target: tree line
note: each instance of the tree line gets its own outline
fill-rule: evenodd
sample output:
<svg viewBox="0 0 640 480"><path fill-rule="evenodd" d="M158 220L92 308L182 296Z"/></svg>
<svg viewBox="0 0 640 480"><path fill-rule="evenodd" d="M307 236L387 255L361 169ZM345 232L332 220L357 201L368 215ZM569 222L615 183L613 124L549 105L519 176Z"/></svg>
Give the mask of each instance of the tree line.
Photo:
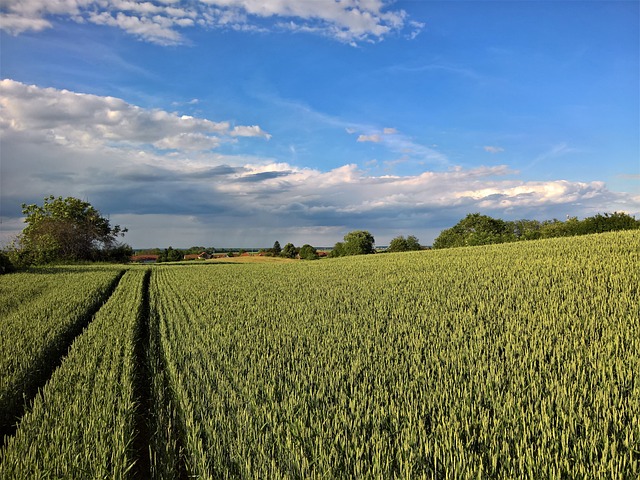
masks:
<svg viewBox="0 0 640 480"><path fill-rule="evenodd" d="M0 253L0 273L39 264L91 261L128 262L133 254L133 248L119 240L128 230L118 225L114 225L88 202L72 197L65 198L50 196L44 199L43 205L31 204L22 204L26 226L23 231L10 246ZM476 213L469 214L452 227L442 231L434 241L433 248L445 248L492 244L544 238L579 235L640 228L640 221L625 213L615 212L595 215L579 221L577 217L570 217L564 222L556 219L544 221L522 219L513 221L507 221ZM376 253L375 240L372 234L365 230L355 230L346 234L341 242L336 243L328 256L337 257ZM298 247L288 242L283 248L277 240L271 249L262 249L259 254L313 260L319 257L318 249L308 244ZM159 262L182 260L186 254L217 253L215 248L195 247L185 250L166 248L151 250ZM392 240L385 252L400 252L423 249L416 236L397 236ZM227 255L234 255L233 251L227 251Z"/></svg>
<svg viewBox="0 0 640 480"><path fill-rule="evenodd" d="M469 214L452 227L444 230L440 234L434 241L433 248L445 248L493 244L547 238L572 236L607 232L612 231L636 229L640 228L640 221L625 213L615 212L594 215L580 220L576 217L569 217L565 222L557 219L542 221L525 219L512 221L507 221L476 213Z"/></svg>

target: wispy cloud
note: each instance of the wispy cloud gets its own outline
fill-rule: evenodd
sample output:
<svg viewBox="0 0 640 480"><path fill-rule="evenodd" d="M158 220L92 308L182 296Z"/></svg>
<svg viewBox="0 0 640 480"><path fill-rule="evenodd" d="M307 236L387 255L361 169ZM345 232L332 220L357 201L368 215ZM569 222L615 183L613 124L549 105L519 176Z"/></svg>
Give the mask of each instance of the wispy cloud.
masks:
<svg viewBox="0 0 640 480"><path fill-rule="evenodd" d="M412 160L420 164L433 163L443 165L448 165L448 160L446 156L433 148L421 144L404 135L395 128L391 127L376 128L371 126L359 125L361 126L347 128L347 133L353 134L363 129L365 132L358 135L356 142L370 142L382 145L395 153L402 155L402 159L397 159L385 162L386 166L392 166Z"/></svg>
<svg viewBox="0 0 640 480"><path fill-rule="evenodd" d="M378 143L382 141L382 137L380 135L376 134L366 135L362 134L358 136L356 141L359 142L369 142Z"/></svg>
<svg viewBox="0 0 640 480"><path fill-rule="evenodd" d="M353 0L334 1L318 0L207 0L193 1L181 0L156 2L125 0L72 0L66 1L34 0L23 0L19 2L6 2L0 16L0 25L3 30L15 35L28 31L39 31L54 27L55 17L66 17L77 22L86 22L118 28L143 40L162 45L171 45L185 43L181 30L194 27L219 28L248 31L284 30L319 34L350 44L377 41L392 33L406 29L410 31L409 38L415 37L423 28L423 24L409 20L404 10L388 8L387 2L377 0L364 2Z"/></svg>
<svg viewBox="0 0 640 480"><path fill-rule="evenodd" d="M500 153L504 151L504 148L497 146L484 146L483 149L487 152L494 154Z"/></svg>
<svg viewBox="0 0 640 480"><path fill-rule="evenodd" d="M558 158L566 155L580 152L580 150L574 147L570 147L567 143L560 143L553 146L549 149L539 155L529 164L527 168L530 168L542 162L552 159Z"/></svg>
<svg viewBox="0 0 640 480"><path fill-rule="evenodd" d="M430 72L435 73L442 73L472 80L484 80L486 77L474 69L466 66L445 64L441 63L429 63L427 64L396 64L386 69L392 73L401 74Z"/></svg>

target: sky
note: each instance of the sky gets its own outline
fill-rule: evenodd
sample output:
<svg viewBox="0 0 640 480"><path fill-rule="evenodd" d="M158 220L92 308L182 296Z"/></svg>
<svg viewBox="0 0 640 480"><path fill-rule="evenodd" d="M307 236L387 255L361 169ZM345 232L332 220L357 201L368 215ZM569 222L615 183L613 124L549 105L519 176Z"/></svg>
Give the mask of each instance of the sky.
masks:
<svg viewBox="0 0 640 480"><path fill-rule="evenodd" d="M72 196L88 201L113 223L130 229L123 241L134 247L270 247L274 242L331 246L351 230L368 230L382 246L398 235L416 235L424 246L468 214L476 212L504 219L562 219L618 211L640 217L640 3L636 1L572 1L197 0L0 0L0 243L7 245L24 227L21 204L42 203L45 196Z"/></svg>

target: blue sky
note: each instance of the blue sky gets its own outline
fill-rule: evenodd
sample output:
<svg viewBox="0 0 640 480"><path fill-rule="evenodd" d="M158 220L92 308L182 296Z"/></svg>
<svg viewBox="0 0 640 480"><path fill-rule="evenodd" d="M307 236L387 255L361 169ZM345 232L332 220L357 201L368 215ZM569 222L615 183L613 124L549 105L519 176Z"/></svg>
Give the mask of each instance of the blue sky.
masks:
<svg viewBox="0 0 640 480"><path fill-rule="evenodd" d="M5 243L22 229L20 204L39 202L48 194L85 198L114 222L130 228L125 240L136 248L155 246L269 247L274 241L331 245L352 229L368 229L382 246L396 235L416 235L425 245L468 213L479 212L506 219L583 217L599 212L624 211L640 217L639 1L453 1L307 0L159 0L140 2L129 0L11 0L0 2L0 70L1 241Z"/></svg>

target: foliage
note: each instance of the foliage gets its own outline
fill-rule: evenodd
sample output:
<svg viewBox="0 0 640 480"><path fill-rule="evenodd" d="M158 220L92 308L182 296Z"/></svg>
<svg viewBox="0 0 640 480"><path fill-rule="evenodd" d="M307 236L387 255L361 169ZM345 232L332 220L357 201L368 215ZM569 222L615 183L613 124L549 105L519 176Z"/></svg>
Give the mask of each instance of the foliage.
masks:
<svg viewBox="0 0 640 480"><path fill-rule="evenodd" d="M182 250L178 249L174 249L170 246L162 252L158 257L157 261L158 263L167 262L174 262L183 260L185 254L184 254Z"/></svg>
<svg viewBox="0 0 640 480"><path fill-rule="evenodd" d="M185 250L182 250L183 254L183 255L196 254L206 253L210 255L214 254L216 251L216 249L212 247L194 246L193 246Z"/></svg>
<svg viewBox="0 0 640 480"><path fill-rule="evenodd" d="M336 257L341 257L346 255L343 242L337 242L332 249L329 254L329 257L333 258Z"/></svg>
<svg viewBox="0 0 640 480"><path fill-rule="evenodd" d="M414 251L421 250L421 246L418 239L414 235L409 235L406 239L402 236L399 236L392 239L386 251L389 252L397 252Z"/></svg>
<svg viewBox="0 0 640 480"><path fill-rule="evenodd" d="M3 274L15 272L16 269L8 255L4 252L0 251L0 274Z"/></svg>
<svg viewBox="0 0 640 480"><path fill-rule="evenodd" d="M271 250L271 253L275 256L279 256L282 250L280 245L279 241L276 240Z"/></svg>
<svg viewBox="0 0 640 480"><path fill-rule="evenodd" d="M125 244L120 244L111 248L104 250L97 251L94 260L103 262L114 263L128 263L133 255L133 249L129 245Z"/></svg>
<svg viewBox="0 0 640 480"><path fill-rule="evenodd" d="M314 260L319 258L316 248L308 244L304 244L300 249L299 253L300 259L309 260Z"/></svg>
<svg viewBox="0 0 640 480"><path fill-rule="evenodd" d="M348 256L355 255L370 254L375 253L374 244L375 243L374 238L368 231L357 230L347 233L344 237L344 242L340 242L336 243L330 255L332 257Z"/></svg>
<svg viewBox="0 0 640 480"><path fill-rule="evenodd" d="M515 240L509 229L509 225L505 221L476 213L468 215L453 227L442 232L439 237L434 240L433 248L444 248L462 246L470 246L503 243L509 241Z"/></svg>
<svg viewBox="0 0 640 480"><path fill-rule="evenodd" d="M102 255L109 256L108 251L118 245L117 238L124 235L127 229L122 229L119 225L111 226L109 220L103 216L89 203L73 197L64 198L51 196L45 198L42 206L35 204L22 204L22 210L27 225L19 238L19 249L22 255L21 262L35 264L41 264L59 261L97 260Z"/></svg>
<svg viewBox="0 0 640 480"><path fill-rule="evenodd" d="M282 257L289 258L296 258L298 254L298 249L291 243L287 243L282 250L280 254Z"/></svg>
<svg viewBox="0 0 640 480"><path fill-rule="evenodd" d="M453 227L443 230L433 243L433 248L445 248L503 243L520 240L528 240L544 238L564 237L612 231L640 229L640 221L625 213L614 212L613 214L596 215L592 217L588 217L581 221L576 217L571 217L563 222L556 219L549 221L526 220L506 221L477 213L468 215Z"/></svg>

